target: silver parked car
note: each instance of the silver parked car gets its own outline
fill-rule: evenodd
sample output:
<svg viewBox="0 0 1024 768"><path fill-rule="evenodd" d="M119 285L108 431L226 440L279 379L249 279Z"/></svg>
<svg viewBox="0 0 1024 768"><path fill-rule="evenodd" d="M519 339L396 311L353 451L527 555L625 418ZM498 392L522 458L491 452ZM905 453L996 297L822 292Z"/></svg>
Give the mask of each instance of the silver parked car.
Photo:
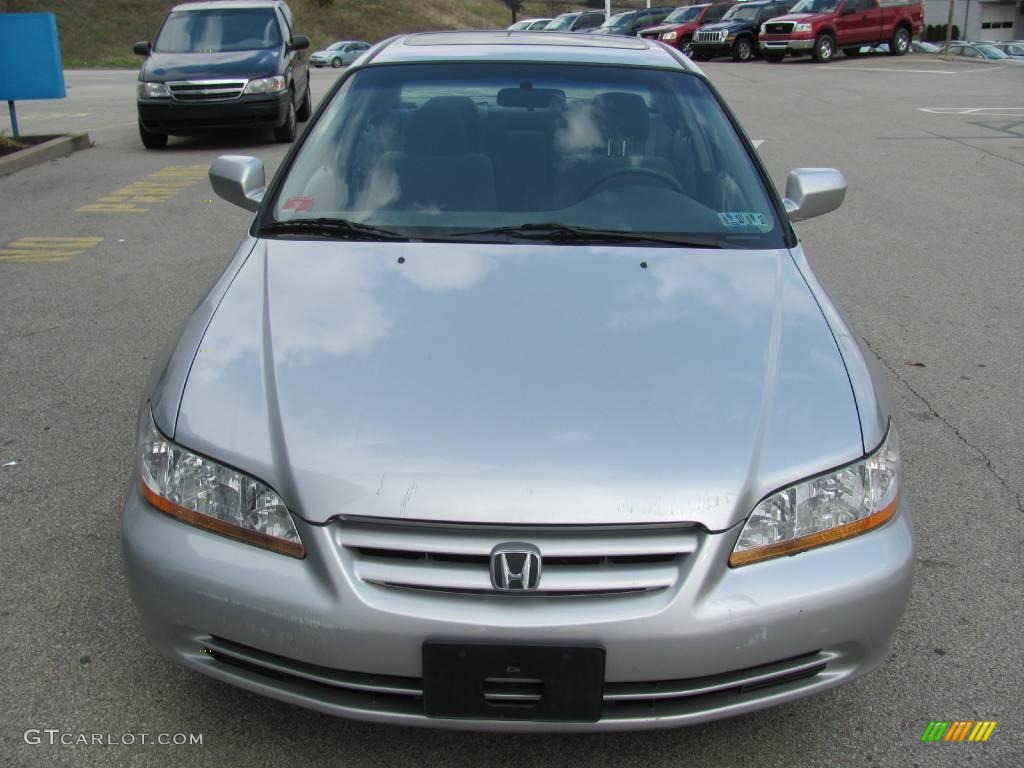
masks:
<svg viewBox="0 0 1024 768"><path fill-rule="evenodd" d="M150 642L177 662L222 681L322 712L396 724L500 730L619 730L692 724L781 704L849 682L883 664L909 596L914 560L911 515L903 494L899 442L881 377L811 269L791 223L837 209L847 185L835 169L797 168L780 199L754 149L704 74L673 48L637 38L461 32L393 38L344 75L269 186L255 157L221 156L209 172L217 194L257 214L237 253L186 322L173 350L155 368L138 413L138 465L123 510L123 549L128 584Z"/></svg>
<svg viewBox="0 0 1024 768"><path fill-rule="evenodd" d="M372 44L362 41L337 41L324 50L314 52L310 58L310 63L316 68L328 66L335 68L349 65L370 48Z"/></svg>

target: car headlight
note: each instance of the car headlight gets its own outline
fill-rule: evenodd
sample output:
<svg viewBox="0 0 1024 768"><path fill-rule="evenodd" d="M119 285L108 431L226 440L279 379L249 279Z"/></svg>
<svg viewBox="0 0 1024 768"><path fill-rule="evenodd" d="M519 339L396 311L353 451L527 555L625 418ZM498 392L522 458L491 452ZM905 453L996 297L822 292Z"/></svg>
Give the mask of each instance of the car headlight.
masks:
<svg viewBox="0 0 1024 768"><path fill-rule="evenodd" d="M730 566L739 566L785 555L790 555L861 534L882 525L895 514L899 498L901 466L897 432L891 423L887 436L872 454L861 460L773 493L758 504L744 526L729 560Z"/></svg>
<svg viewBox="0 0 1024 768"><path fill-rule="evenodd" d="M138 98L170 98L170 93L166 84L153 82L139 82L137 85L137 92Z"/></svg>
<svg viewBox="0 0 1024 768"><path fill-rule="evenodd" d="M676 39L678 35L676 31L672 31L662 35L662 40L671 41Z"/></svg>
<svg viewBox="0 0 1024 768"><path fill-rule="evenodd" d="M726 30L721 30L719 33L720 40L725 40L730 36L730 32Z"/></svg>
<svg viewBox="0 0 1024 768"><path fill-rule="evenodd" d="M155 508L188 524L203 528L247 543L298 558L305 557L304 548L290 514L281 498L270 488L261 482L242 473L187 450L167 439L157 429L149 412L140 432L138 442L140 490L144 498Z"/></svg>
<svg viewBox="0 0 1024 768"><path fill-rule="evenodd" d="M795 32L812 32L812 23L795 23L793 30Z"/></svg>
<svg viewBox="0 0 1024 768"><path fill-rule="evenodd" d="M244 89L244 94L261 94L278 93L287 89L287 83L285 77L281 76L273 76L275 77L262 78L249 80Z"/></svg>

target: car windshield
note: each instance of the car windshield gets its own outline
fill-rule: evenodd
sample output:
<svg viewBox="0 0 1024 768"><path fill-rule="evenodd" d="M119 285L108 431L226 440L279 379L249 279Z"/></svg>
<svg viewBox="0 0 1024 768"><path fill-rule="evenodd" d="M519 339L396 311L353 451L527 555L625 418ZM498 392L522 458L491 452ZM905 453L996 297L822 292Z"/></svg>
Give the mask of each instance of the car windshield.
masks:
<svg viewBox="0 0 1024 768"><path fill-rule="evenodd" d="M642 237L646 234L688 240L709 238L761 247L782 247L785 231L747 149L703 78L680 71L590 65L495 63L432 63L372 67L353 73L309 133L277 193L261 216L260 226L306 220L357 223L365 236L370 227L411 238L442 239L475 230L554 224Z"/></svg>
<svg viewBox="0 0 1024 768"><path fill-rule="evenodd" d="M569 14L557 17L547 25L546 30L553 30L566 29L570 28L572 24L578 16L580 14Z"/></svg>
<svg viewBox="0 0 1024 768"><path fill-rule="evenodd" d="M616 14L611 17L601 25L604 28L615 28L628 26L632 21L635 15L635 11L633 11Z"/></svg>
<svg viewBox="0 0 1024 768"><path fill-rule="evenodd" d="M679 23L696 20L704 9L704 6L690 6L688 7L679 8L674 11L665 19L665 23Z"/></svg>
<svg viewBox="0 0 1024 768"><path fill-rule="evenodd" d="M277 47L282 42L279 28L272 8L249 8L227 9L174 11L167 17L154 44L154 51L168 53L205 53L263 49Z"/></svg>
<svg viewBox="0 0 1024 768"><path fill-rule="evenodd" d="M723 16L723 20L731 20L754 21L757 19L759 8L758 6L737 5L732 8Z"/></svg>
<svg viewBox="0 0 1024 768"><path fill-rule="evenodd" d="M1004 49L1007 54L1016 55L1024 55L1024 45L1016 44L1007 44Z"/></svg>
<svg viewBox="0 0 1024 768"><path fill-rule="evenodd" d="M835 11L841 0L800 0L800 2L793 6L789 12L794 14L803 13L831 13Z"/></svg>
<svg viewBox="0 0 1024 768"><path fill-rule="evenodd" d="M978 49L985 58L992 59L1003 59L1008 58L1006 53L990 45L980 45L975 47Z"/></svg>

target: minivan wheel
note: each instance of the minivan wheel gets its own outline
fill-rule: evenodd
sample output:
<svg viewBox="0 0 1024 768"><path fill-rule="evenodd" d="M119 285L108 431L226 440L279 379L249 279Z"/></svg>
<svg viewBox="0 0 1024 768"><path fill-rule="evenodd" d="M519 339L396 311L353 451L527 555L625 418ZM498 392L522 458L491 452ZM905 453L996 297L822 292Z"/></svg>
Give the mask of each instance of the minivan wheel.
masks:
<svg viewBox="0 0 1024 768"><path fill-rule="evenodd" d="M889 51L890 55L900 56L906 54L910 47L910 35L905 27L901 27L896 30L892 39L889 45Z"/></svg>
<svg viewBox="0 0 1024 768"><path fill-rule="evenodd" d="M140 120L138 126L141 140L145 148L150 149L160 149L165 147L168 142L168 134L155 133L148 131L143 125Z"/></svg>
<svg viewBox="0 0 1024 768"><path fill-rule="evenodd" d="M274 128L274 133L276 141L280 143L292 143L296 137L297 131L297 115L293 100L289 97L288 108L288 112L284 123L282 126Z"/></svg>
<svg viewBox="0 0 1024 768"><path fill-rule="evenodd" d="M342 60L339 58L333 58L331 61L331 67L334 68L340 68L342 65Z"/></svg>
<svg viewBox="0 0 1024 768"><path fill-rule="evenodd" d="M835 44L833 38L829 35L823 34L816 40L813 52L814 60L820 63L830 62L834 55L835 49Z"/></svg>
<svg viewBox="0 0 1024 768"><path fill-rule="evenodd" d="M305 90L305 94L302 102L297 112L297 119L302 122L306 121L310 118L312 109L310 87L308 81Z"/></svg>
<svg viewBox="0 0 1024 768"><path fill-rule="evenodd" d="M742 37L734 43L732 51L732 58L736 61L744 62L749 61L752 57L753 53L750 39L746 37Z"/></svg>

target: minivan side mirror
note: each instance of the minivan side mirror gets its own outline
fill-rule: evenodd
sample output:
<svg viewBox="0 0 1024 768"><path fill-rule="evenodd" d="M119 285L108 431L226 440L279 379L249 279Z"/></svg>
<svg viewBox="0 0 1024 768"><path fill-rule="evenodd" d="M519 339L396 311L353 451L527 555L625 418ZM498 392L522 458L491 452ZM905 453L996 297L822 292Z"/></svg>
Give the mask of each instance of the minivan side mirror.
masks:
<svg viewBox="0 0 1024 768"><path fill-rule="evenodd" d="M266 192L266 184L265 169L262 161L255 157L238 155L224 155L215 159L210 168L209 173L210 182L216 194L227 201L250 211L257 211Z"/></svg>
<svg viewBox="0 0 1024 768"><path fill-rule="evenodd" d="M827 168L798 168L791 171L787 180L783 203L791 221L800 221L823 215L837 209L843 202L847 189L847 182L844 175L838 170Z"/></svg>
<svg viewBox="0 0 1024 768"><path fill-rule="evenodd" d="M149 41L141 41L135 43L133 47L133 51L136 55L143 56L149 56L151 52L151 46Z"/></svg>
<svg viewBox="0 0 1024 768"><path fill-rule="evenodd" d="M304 50L309 48L311 44L309 38L303 35L294 35L286 48L290 51Z"/></svg>

